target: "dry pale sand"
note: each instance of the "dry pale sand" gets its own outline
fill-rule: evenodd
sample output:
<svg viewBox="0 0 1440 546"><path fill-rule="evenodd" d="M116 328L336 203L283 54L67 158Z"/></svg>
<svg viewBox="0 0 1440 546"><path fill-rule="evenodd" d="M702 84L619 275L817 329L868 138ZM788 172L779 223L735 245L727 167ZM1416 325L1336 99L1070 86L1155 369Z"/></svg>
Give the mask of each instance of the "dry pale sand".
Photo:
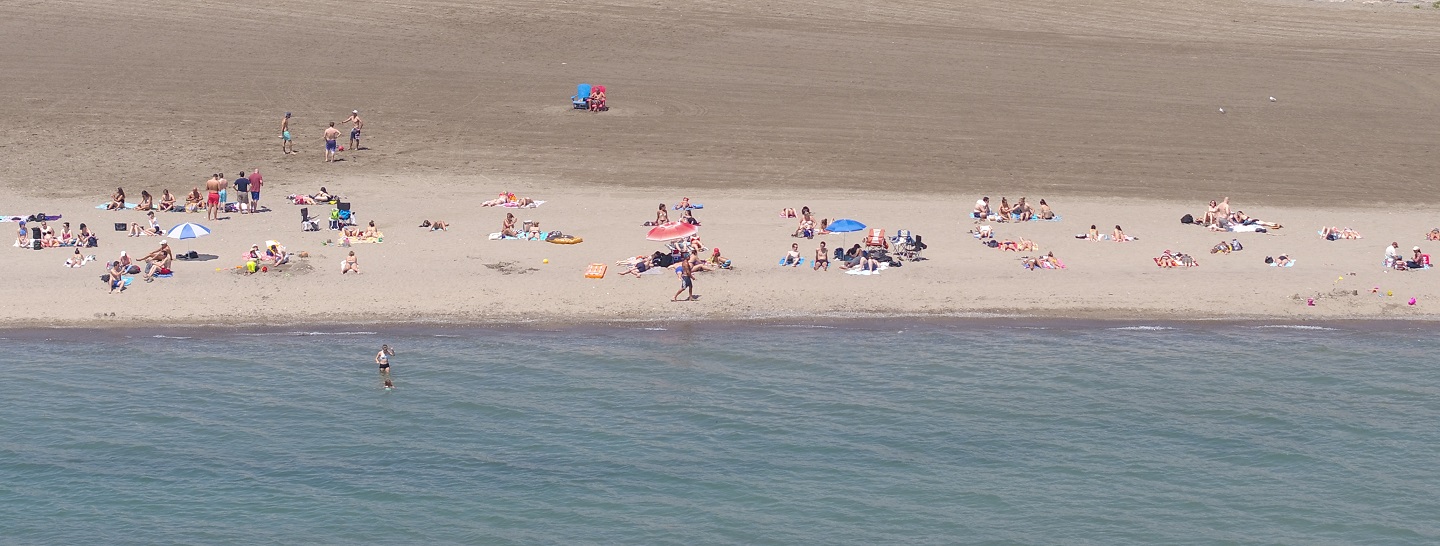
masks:
<svg viewBox="0 0 1440 546"><path fill-rule="evenodd" d="M228 257L270 237L315 254L310 271L250 278L213 270L232 260L178 265L178 277L107 296L93 267L66 271L63 251L14 251L6 262L6 324L89 324L597 320L995 312L1050 316L1167 317L1428 317L1432 272L1383 273L1376 263L1385 242L1396 239L1408 250L1433 223L1436 105L1428 98L1440 81L1440 8L1389 3L1086 0L1036 4L960 1L836 2L395 2L279 1L200 3L171 0L27 2L0 0L0 214L49 212L94 225L140 217L91 209L115 188L183 191L215 171L261 167L273 213L218 222L215 236L181 246ZM772 268L790 240L776 209L806 204L825 216L850 216L885 228L908 227L931 241L930 261L867 278ZM702 233L740 264L739 271L702 275L699 302L668 304L673 278L582 280L583 265L651 250L640 225L657 203L684 195L707 203ZM1012 228L1055 251L1071 269L1033 273L965 238L962 217L978 194L1050 198L1066 221ZM363 217L380 220L387 242L358 248L366 273L342 279L323 234L298 233L298 212L275 197L322 185L351 194ZM1276 236L1241 236L1250 248L1188 271L1158 271L1148 260L1166 248L1202 253L1220 238L1175 221L1224 194L1250 213L1291 226ZM580 246L484 241L502 214L472 204L508 188L551 202L523 215L587 238ZM329 165L320 163L319 131L354 107L363 110L368 148ZM598 116L567 110L566 99L580 80L608 85L613 109ZM1090 224L1121 224L1143 239L1137 244L1085 243L1067 238ZM300 156L281 156L276 127L283 112L292 111ZM1369 239L1325 244L1312 234L1320 225L1351 225ZM1421 299L1415 308L1382 298L1330 294L1379 286ZM110 236L98 254L148 251L155 241ZM1300 265L1282 272L1261 266L1261 257L1290 251ZM452 233L430 234L412 227L426 216L455 221ZM1329 294L1315 308L1297 304L1292 295Z"/></svg>

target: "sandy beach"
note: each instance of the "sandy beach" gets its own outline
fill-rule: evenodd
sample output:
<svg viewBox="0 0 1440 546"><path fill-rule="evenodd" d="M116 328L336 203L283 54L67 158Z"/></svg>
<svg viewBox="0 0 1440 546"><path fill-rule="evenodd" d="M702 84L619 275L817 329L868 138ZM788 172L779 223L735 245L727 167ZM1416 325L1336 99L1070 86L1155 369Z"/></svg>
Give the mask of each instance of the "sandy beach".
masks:
<svg viewBox="0 0 1440 546"><path fill-rule="evenodd" d="M1436 270L1401 272L1380 267L1386 244L1440 251L1424 234L1435 226L1435 103L1426 99L1440 81L1440 9L1389 2L1082 2L1036 5L909 1L878 6L860 2L522 2L471 6L425 1L373 4L314 1L217 5L151 0L115 4L82 0L65 4L1 2L0 52L0 215L47 213L100 229L99 261L148 253L161 238L129 238L109 226L145 220L141 212L96 210L116 188L183 194L214 172L261 169L268 212L204 222L204 214L161 213L163 227L190 220L213 228L212 236L171 243L218 259L175 264L176 276L108 295L101 264L65 268L71 249L6 250L5 327L439 323L521 323L932 316L1327 320L1440 318ZM821 218L852 218L891 233L904 228L925 237L927 259L866 277L776 266L794 241L808 257L819 243L855 244L859 233L797 240L779 210L804 206ZM697 275L698 301L672 303L674 274L621 278L613 262L661 248L644 237L656 204L697 201L704 244L720 248L736 269ZM993 225L998 238L1030 238L1064 262L1066 270L1026 271L1018 253L989 249L971 237L970 207L979 196L1047 199L1062 221ZM336 247L337 231L300 232L299 208L282 200L324 186L347 197L361 222L376 221L385 242ZM1223 195L1251 216L1286 226L1270 233L1214 233L1178 222ZM248 246L268 239L309 255L282 271L246 276L233 269ZM356 108L366 118L364 148L323 164L320 133ZM585 239L580 245L488 240L508 212ZM608 85L610 112L571 111L568 98L580 81ZM1123 243L1076 240L1090 225L1123 227L1140 240ZM520 211L478 205L506 190L546 202ZM1200 267L1160 270L1151 260L1167 249L1193 254ZM277 126L289 110L298 155L282 155ZM1354 227L1365 239L1325 242L1315 232L1323 226ZM339 262L354 249L364 273L341 276ZM1234 238L1246 245L1242 252L1212 256L1210 247ZM611 264L605 279L584 279L587 263ZM1267 267L1262 259L1285 254L1297 261L1292 268ZM416 228L426 218L452 222L447 233Z"/></svg>

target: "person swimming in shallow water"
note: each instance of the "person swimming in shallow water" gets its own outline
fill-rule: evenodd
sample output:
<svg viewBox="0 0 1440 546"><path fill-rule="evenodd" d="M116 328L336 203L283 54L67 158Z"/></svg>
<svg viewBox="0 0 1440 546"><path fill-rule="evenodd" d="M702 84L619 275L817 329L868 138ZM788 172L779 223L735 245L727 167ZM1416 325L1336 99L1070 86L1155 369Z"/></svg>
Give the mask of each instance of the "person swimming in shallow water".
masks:
<svg viewBox="0 0 1440 546"><path fill-rule="evenodd" d="M388 391L389 390L393 390L395 387L391 379L388 378L383 381L383 388Z"/></svg>
<svg viewBox="0 0 1440 546"><path fill-rule="evenodd" d="M383 375L388 376L390 371L389 357L394 355L394 351L385 343L375 357L375 361L379 368L379 372Z"/></svg>

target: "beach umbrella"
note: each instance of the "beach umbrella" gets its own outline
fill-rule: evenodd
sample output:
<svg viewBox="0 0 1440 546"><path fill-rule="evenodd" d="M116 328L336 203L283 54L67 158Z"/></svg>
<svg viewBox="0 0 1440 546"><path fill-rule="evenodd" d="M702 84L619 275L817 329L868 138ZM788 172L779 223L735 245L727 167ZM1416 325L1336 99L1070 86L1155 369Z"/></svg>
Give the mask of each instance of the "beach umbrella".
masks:
<svg viewBox="0 0 1440 546"><path fill-rule="evenodd" d="M696 226L692 224L683 222L669 222L656 226L647 233L647 239L653 241L668 241L688 237L695 234L698 230Z"/></svg>
<svg viewBox="0 0 1440 546"><path fill-rule="evenodd" d="M838 219L829 224L827 228L829 232L843 233L859 231L866 229L866 225L860 222L850 219Z"/></svg>
<svg viewBox="0 0 1440 546"><path fill-rule="evenodd" d="M172 228L167 232L166 236L170 238L179 239L190 239L208 235L212 232L204 226L192 223L183 223Z"/></svg>

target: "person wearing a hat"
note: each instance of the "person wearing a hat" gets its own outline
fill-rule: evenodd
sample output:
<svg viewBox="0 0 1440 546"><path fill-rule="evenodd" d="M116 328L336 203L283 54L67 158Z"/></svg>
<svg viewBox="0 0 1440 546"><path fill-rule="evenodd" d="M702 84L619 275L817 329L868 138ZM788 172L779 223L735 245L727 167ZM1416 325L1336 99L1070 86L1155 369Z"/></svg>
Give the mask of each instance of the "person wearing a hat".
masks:
<svg viewBox="0 0 1440 546"><path fill-rule="evenodd" d="M173 251L168 244L168 240L162 240L158 249L146 255L142 259L145 263L144 273L143 277L146 282L151 282L157 274L165 274L169 272L173 264L175 256Z"/></svg>
<svg viewBox="0 0 1440 546"><path fill-rule="evenodd" d="M294 153L291 133L289 129L289 121L292 116L291 112L286 112L283 117L280 127L282 142L282 151L287 155Z"/></svg>
<svg viewBox="0 0 1440 546"><path fill-rule="evenodd" d="M352 110L352 114L342 123L354 123L350 135L350 149L359 151L361 131L363 127L363 122L360 117L358 110Z"/></svg>

